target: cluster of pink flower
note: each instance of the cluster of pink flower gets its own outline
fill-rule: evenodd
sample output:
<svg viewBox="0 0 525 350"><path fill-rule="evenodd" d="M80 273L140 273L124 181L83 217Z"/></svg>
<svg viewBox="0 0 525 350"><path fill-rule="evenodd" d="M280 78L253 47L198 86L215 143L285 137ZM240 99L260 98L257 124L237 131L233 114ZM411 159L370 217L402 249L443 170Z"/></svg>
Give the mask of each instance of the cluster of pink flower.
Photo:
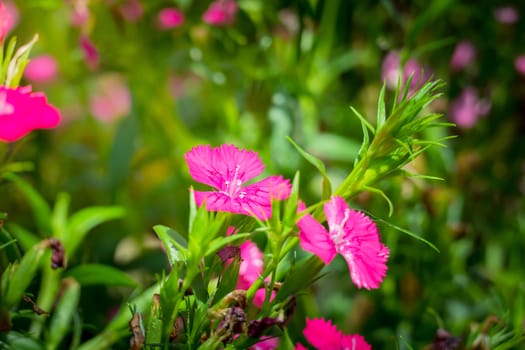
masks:
<svg viewBox="0 0 525 350"><path fill-rule="evenodd" d="M205 204L207 210L228 212L252 216L265 221L272 216L272 200L283 200L289 197L291 189L289 181L281 176L270 176L251 184L245 185L249 180L261 174L265 167L256 152L239 149L233 145L223 145L213 148L208 145L202 145L193 148L185 154L190 174L194 180L213 187L214 191L193 191L197 205ZM312 216L304 213L305 205L300 203L299 210L302 215L298 221L300 243L304 250L316 254L325 264L329 264L338 252L343 256L349 267L351 279L358 288L378 288L386 274L389 249L381 243L377 228L373 221L363 213L350 209L344 199L334 195L324 206L328 226L328 230ZM326 347L315 340L318 331L331 338L321 338L325 341L354 349L370 349L369 345L359 336L345 336L332 325L321 320L308 320L305 335L310 342L319 349L331 349L336 347ZM238 288L247 289L260 275L263 269L264 255L254 242L248 240L240 246L242 261ZM261 304L261 297L255 304Z"/></svg>
<svg viewBox="0 0 525 350"><path fill-rule="evenodd" d="M60 115L57 109L47 103L47 99L43 93L32 92L30 86L13 88L0 85L0 142L13 142L19 140L30 132L36 129L55 128L60 122ZM15 26L18 20L18 14L15 6L10 2L0 2L0 45L3 45L8 32Z"/></svg>

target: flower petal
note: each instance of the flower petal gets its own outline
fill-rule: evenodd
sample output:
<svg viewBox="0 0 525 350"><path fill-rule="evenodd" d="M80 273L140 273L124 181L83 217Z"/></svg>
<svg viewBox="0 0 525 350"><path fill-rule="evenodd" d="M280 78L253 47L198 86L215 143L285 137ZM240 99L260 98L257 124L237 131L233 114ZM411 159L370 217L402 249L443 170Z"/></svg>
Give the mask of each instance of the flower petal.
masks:
<svg viewBox="0 0 525 350"><path fill-rule="evenodd" d="M342 339L341 340L341 349L360 350L371 350L372 348L370 344L366 342L366 341L363 336L356 334L354 335L343 335Z"/></svg>
<svg viewBox="0 0 525 350"><path fill-rule="evenodd" d="M319 350L330 350L341 349L341 340L343 336L342 332L338 330L336 326L332 324L330 320L326 321L323 319L306 319L306 326L303 333L308 342Z"/></svg>
<svg viewBox="0 0 525 350"><path fill-rule="evenodd" d="M329 234L335 245L336 251L344 257L348 264L352 281L360 288L370 289L379 287L379 283L385 278L387 268L386 263L389 256L389 249L380 242L380 237L376 225L369 217L362 213L349 208L343 198L339 197L333 197L330 201L326 203L324 208L330 230Z"/></svg>
<svg viewBox="0 0 525 350"><path fill-rule="evenodd" d="M316 255L326 264L330 263L336 255L336 249L328 234L327 230L309 214L306 214L296 223L300 230L299 235L300 244L303 249ZM298 209L301 211L305 209L304 203L300 202Z"/></svg>
<svg viewBox="0 0 525 350"><path fill-rule="evenodd" d="M242 183L258 175L263 171L264 167L256 152L245 150L239 150L235 145L222 145L218 147L211 148L210 145L200 145L193 148L185 154L185 158L189 167L190 174L194 180L214 187L219 190L223 190L226 183L237 180Z"/></svg>

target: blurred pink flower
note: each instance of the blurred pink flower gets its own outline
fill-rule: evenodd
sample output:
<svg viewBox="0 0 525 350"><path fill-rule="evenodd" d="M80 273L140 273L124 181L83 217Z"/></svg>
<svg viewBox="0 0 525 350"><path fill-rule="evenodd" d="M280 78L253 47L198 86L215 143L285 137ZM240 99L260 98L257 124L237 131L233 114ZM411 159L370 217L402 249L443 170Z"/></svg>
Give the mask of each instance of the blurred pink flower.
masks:
<svg viewBox="0 0 525 350"><path fill-rule="evenodd" d="M54 57L50 55L41 55L31 59L26 68L24 73L24 77L28 80L37 83L46 83L51 81L55 79L58 73L58 66L56 61Z"/></svg>
<svg viewBox="0 0 525 350"><path fill-rule="evenodd" d="M270 337L265 338L249 348L249 350L272 350L276 349L279 343L279 339L274 337Z"/></svg>
<svg viewBox="0 0 525 350"><path fill-rule="evenodd" d="M80 40L80 46L84 53L85 62L90 69L95 70L97 69L100 63L100 57L99 53L97 49L91 40L86 35L81 35Z"/></svg>
<svg viewBox="0 0 525 350"><path fill-rule="evenodd" d="M131 108L131 94L124 80L120 75L114 73L110 73L98 78L95 84L92 95L90 97L90 109L93 116L97 119L103 122L110 123L123 117L129 115Z"/></svg>
<svg viewBox="0 0 525 350"><path fill-rule="evenodd" d="M395 51L391 51L384 57L382 65L382 81L386 84L387 88L391 89L395 89L399 83L403 83L400 81L402 74L401 60L399 54Z"/></svg>
<svg viewBox="0 0 525 350"><path fill-rule="evenodd" d="M519 17L519 13L518 12L514 7L510 6L505 6L503 7L499 7L494 10L494 15L497 21L504 24L512 24L518 21Z"/></svg>
<svg viewBox="0 0 525 350"><path fill-rule="evenodd" d="M458 71L464 69L474 61L476 57L476 49L472 42L468 41L462 41L457 43L450 62L450 66L453 71Z"/></svg>
<svg viewBox="0 0 525 350"><path fill-rule="evenodd" d="M211 25L218 26L230 25L234 23L236 14L238 10L238 6L235 0L216 0L211 3L206 11L202 16L203 21Z"/></svg>
<svg viewBox="0 0 525 350"><path fill-rule="evenodd" d="M466 87L461 93L451 104L450 109L450 115L453 121L458 127L465 128L472 128L481 116L485 116L490 110L490 103L484 100L479 99L478 94L476 89L472 87Z"/></svg>
<svg viewBox="0 0 525 350"><path fill-rule="evenodd" d="M418 60L414 59L410 59L405 63L404 70L404 74L405 82L407 82L410 77L412 77L409 89L409 94L415 90L423 85L427 81L430 79L430 75L429 71L424 68L419 62Z"/></svg>
<svg viewBox="0 0 525 350"><path fill-rule="evenodd" d="M240 249L241 261L239 272L239 279L237 284L236 289L240 289L247 290L253 283L253 282L259 278L263 271L264 259L264 255L255 243L249 240L240 245Z"/></svg>
<svg viewBox="0 0 525 350"><path fill-rule="evenodd" d="M123 4L119 6L119 11L122 16L124 20L130 23L136 23L142 18L144 11L142 3L138 0L129 0Z"/></svg>
<svg viewBox="0 0 525 350"><path fill-rule="evenodd" d="M517 56L514 62L515 68L517 72L523 75L525 75L525 55L521 55Z"/></svg>
<svg viewBox="0 0 525 350"><path fill-rule="evenodd" d="M255 281L259 278L263 271L264 263L264 254L253 241L247 240L239 246L241 261L239 269L239 276L236 289L248 290ZM264 287L256 291L253 301L254 306L261 308L264 302L266 295L266 291ZM237 229L233 227L228 227L227 235L233 234L237 232ZM272 300L275 294L273 291L270 300Z"/></svg>
<svg viewBox="0 0 525 350"><path fill-rule="evenodd" d="M418 60L412 58L406 62L404 66L401 63L401 57L397 51L391 51L384 57L381 70L382 80L386 85L387 88L392 90L396 88L399 83L402 89L412 74L412 78L410 86L409 93L423 84L430 78L429 71L425 72L424 68L421 65Z"/></svg>
<svg viewBox="0 0 525 350"><path fill-rule="evenodd" d="M167 30L182 26L185 20L184 15L181 11L176 8L164 8L159 12L158 17L158 22L161 29Z"/></svg>
<svg viewBox="0 0 525 350"><path fill-rule="evenodd" d="M31 93L31 87L8 88L1 86L0 89L0 141L7 142L17 141L35 129L45 129L57 127L60 122L60 115L57 109L47 103L47 99L43 93Z"/></svg>
<svg viewBox="0 0 525 350"><path fill-rule="evenodd" d="M367 343L363 337L357 334L353 335L345 335L332 324L330 320L327 321L321 318L319 319L306 319L306 326L303 332L303 334L310 344L314 346L318 350L337 350L341 349L364 350L371 350L371 345ZM301 344L297 344L295 348L297 350L301 350L306 348Z"/></svg>
<svg viewBox="0 0 525 350"><path fill-rule="evenodd" d="M15 17L14 19L15 14L13 12L4 2L0 1L0 43L3 42L9 31L14 27L15 23ZM12 8L16 9L16 7Z"/></svg>
<svg viewBox="0 0 525 350"><path fill-rule="evenodd" d="M88 22L91 16L91 14L88 5L89 0L72 0L71 3L72 7L72 11L69 19L72 26L76 28L81 28L85 26Z"/></svg>
<svg viewBox="0 0 525 350"><path fill-rule="evenodd" d="M337 253L341 254L348 264L352 281L359 288L374 289L379 287L386 274L387 267L386 262L389 256L389 249L381 243L377 227L373 221L363 213L350 209L342 197L332 196L330 200L323 205L329 229L327 230L309 214L304 215L297 223L300 230L299 235L300 243L303 249L315 254L326 264L331 262ZM300 203L299 210L305 210L304 204Z"/></svg>
<svg viewBox="0 0 525 350"><path fill-rule="evenodd" d="M193 148L184 155L191 175L194 180L212 186L215 191L194 191L195 200L199 206L206 200L206 207L208 211L220 211L255 216L261 220L270 219L272 212L272 200L283 200L289 196L291 188L289 181L281 176L271 176L250 185L244 186L247 181L259 175L263 171L264 167L256 152L238 149L235 145L223 145L212 148L208 145L201 145Z"/></svg>

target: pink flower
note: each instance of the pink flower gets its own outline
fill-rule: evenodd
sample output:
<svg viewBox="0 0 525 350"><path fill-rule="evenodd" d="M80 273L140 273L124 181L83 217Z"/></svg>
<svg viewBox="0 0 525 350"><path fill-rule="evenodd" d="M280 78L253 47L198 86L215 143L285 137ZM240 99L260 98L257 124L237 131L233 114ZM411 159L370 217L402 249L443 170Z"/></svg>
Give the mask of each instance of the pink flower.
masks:
<svg viewBox="0 0 525 350"><path fill-rule="evenodd" d="M237 3L233 0L216 0L210 4L207 10L203 15L203 21L211 25L217 26L221 26L233 24L235 20L235 16L238 10Z"/></svg>
<svg viewBox="0 0 525 350"><path fill-rule="evenodd" d="M241 262L239 270L239 279L237 284L236 289L240 289L247 290L253 283L253 282L259 278L263 271L264 261L264 255L255 243L249 240L240 245L239 248L240 248Z"/></svg>
<svg viewBox="0 0 525 350"><path fill-rule="evenodd" d="M185 22L184 14L179 10L175 8L165 8L160 11L158 15L158 21L160 28L166 30L175 28L180 26Z"/></svg>
<svg viewBox="0 0 525 350"><path fill-rule="evenodd" d="M519 13L518 12L514 7L509 6L505 6L503 7L499 7L494 10L494 15L497 21L504 24L512 24L518 21L519 17Z"/></svg>
<svg viewBox="0 0 525 350"><path fill-rule="evenodd" d="M131 23L135 23L139 21L143 15L144 11L142 4L139 0L128 0L128 1L121 5L120 4L119 11L125 21Z"/></svg>
<svg viewBox="0 0 525 350"><path fill-rule="evenodd" d="M420 86L430 78L430 74L426 71L417 60L413 58L407 61L404 66L401 63L401 57L397 51L390 51L384 58L382 65L382 69L381 73L383 82L385 83L387 88L393 90L400 84L401 89L406 84L410 76L412 76L411 85L410 83L409 93L412 92Z"/></svg>
<svg viewBox="0 0 525 350"><path fill-rule="evenodd" d="M83 35L80 38L80 46L84 53L85 60L88 67L93 70L97 69L100 63L100 57L99 53L97 49L91 40L87 36Z"/></svg>
<svg viewBox="0 0 525 350"><path fill-rule="evenodd" d="M47 103L47 99L43 93L32 93L30 87L7 88L2 86L0 89L0 141L9 142L17 141L35 129L44 129L56 127L60 122L60 115L57 109Z"/></svg>
<svg viewBox="0 0 525 350"><path fill-rule="evenodd" d="M386 262L389 256L389 249L381 243L376 225L371 219L362 213L349 208L344 199L338 196L332 196L329 202L325 203L324 208L329 230L327 230L309 214L304 215L297 223L300 230L299 237L301 246L305 250L315 254L326 264L330 263L338 252L343 256L349 267L351 279L358 288L377 288L384 278L387 269ZM300 204L299 210L304 210L304 204Z"/></svg>
<svg viewBox="0 0 525 350"><path fill-rule="evenodd" d="M4 2L0 1L0 43L3 42L8 33L12 28L14 25L14 20L12 12L9 9Z"/></svg>
<svg viewBox="0 0 525 350"><path fill-rule="evenodd" d="M91 15L88 5L88 0L71 0L71 4L73 8L69 19L72 26L76 28L82 28L87 25L90 19Z"/></svg>
<svg viewBox="0 0 525 350"><path fill-rule="evenodd" d="M517 56L514 62L515 67L516 71L523 75L525 75L525 55L521 55Z"/></svg>
<svg viewBox="0 0 525 350"><path fill-rule="evenodd" d="M450 109L450 115L454 123L456 123L458 127L465 128L472 128L476 123L480 117L486 115L490 110L490 103L484 100L479 99L478 94L476 89L472 87L466 87L461 93L451 104Z"/></svg>
<svg viewBox="0 0 525 350"><path fill-rule="evenodd" d="M451 59L450 64L452 70L457 71L464 69L474 61L476 56L476 49L474 45L469 41L460 41L456 46Z"/></svg>
<svg viewBox="0 0 525 350"><path fill-rule="evenodd" d="M277 348L279 341L279 339L274 337L266 337L266 338L260 341L254 345L249 348L249 350L272 350Z"/></svg>
<svg viewBox="0 0 525 350"><path fill-rule="evenodd" d="M90 97L90 110L94 117L102 122L111 123L129 114L131 109L131 94L123 78L119 75L110 73L98 78L93 89L93 93Z"/></svg>
<svg viewBox="0 0 525 350"><path fill-rule="evenodd" d="M24 74L25 78L30 81L38 83L46 83L51 81L55 79L57 75L58 71L58 67L56 61L54 57L50 55L43 55L32 58L26 67Z"/></svg>
<svg viewBox="0 0 525 350"><path fill-rule="evenodd" d="M194 191L195 200L199 206L205 201L207 210L228 212L254 216L262 220L270 218L272 213L272 200L283 200L289 196L291 189L289 181L281 176L269 176L262 180L249 185L244 185L247 181L259 175L263 171L264 167L256 152L239 149L233 145L223 145L213 148L208 145L202 145L193 148L184 155L188 164L190 174L194 180L212 186L216 191Z"/></svg>
<svg viewBox="0 0 525 350"><path fill-rule="evenodd" d="M367 343L361 335L345 335L332 324L330 320L326 321L322 319L306 319L306 326L303 333L309 343L319 350L337 350L341 349L362 350L371 350L371 345ZM297 344L295 349L300 350L305 349L304 345Z"/></svg>
<svg viewBox="0 0 525 350"><path fill-rule="evenodd" d="M401 60L399 54L395 51L391 51L384 57L382 65L382 81L386 84L387 88L391 89L395 89L400 81L402 75Z"/></svg>

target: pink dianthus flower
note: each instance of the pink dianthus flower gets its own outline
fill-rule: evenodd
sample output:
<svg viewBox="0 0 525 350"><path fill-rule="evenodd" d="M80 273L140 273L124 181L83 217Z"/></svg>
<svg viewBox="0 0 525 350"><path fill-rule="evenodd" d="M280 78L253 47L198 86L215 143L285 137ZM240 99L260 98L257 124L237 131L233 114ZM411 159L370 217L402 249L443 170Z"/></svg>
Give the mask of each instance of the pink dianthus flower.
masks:
<svg viewBox="0 0 525 350"><path fill-rule="evenodd" d="M158 21L160 28L166 30L175 28L183 25L185 20L184 15L181 11L176 8L164 8L159 12L158 17Z"/></svg>
<svg viewBox="0 0 525 350"><path fill-rule="evenodd" d="M47 99L43 93L32 93L30 87L9 88L2 86L0 88L0 141L9 142L17 141L35 129L46 129L56 127L60 122L60 115L57 109L47 103Z"/></svg>
<svg viewBox="0 0 525 350"><path fill-rule="evenodd" d="M46 83L51 81L55 79L57 75L58 71L58 66L56 61L54 57L50 55L41 55L31 59L28 63L24 72L24 77L28 80L37 83Z"/></svg>
<svg viewBox="0 0 525 350"><path fill-rule="evenodd" d="M450 106L450 115L454 123L456 123L458 127L465 128L471 128L476 124L480 117L485 116L490 110L490 103L478 97L478 93L476 89L472 87L466 87L457 98L453 100Z"/></svg>
<svg viewBox="0 0 525 350"><path fill-rule="evenodd" d="M303 333L308 342L318 350L338 350L342 349L361 350L371 350L371 347L362 336L357 334L353 335L345 335L332 324L330 320L327 321L321 318L319 319L306 319L306 326ZM297 344L295 350L302 350L306 348L301 344Z"/></svg>
<svg viewBox="0 0 525 350"><path fill-rule="evenodd" d="M207 10L203 15L203 21L211 25L219 26L228 25L232 24L235 20L235 16L238 10L238 6L235 0L216 0L210 4Z"/></svg>
<svg viewBox="0 0 525 350"><path fill-rule="evenodd" d="M468 41L460 41L456 46L454 51L450 62L450 66L452 70L457 71L464 69L474 61L476 57L476 48L472 42Z"/></svg>
<svg viewBox="0 0 525 350"><path fill-rule="evenodd" d="M494 10L494 15L497 21L504 24L512 24L516 23L519 19L519 14L515 7L509 6L502 6L504 7L499 7Z"/></svg>
<svg viewBox="0 0 525 350"><path fill-rule="evenodd" d="M82 35L80 38L80 46L84 54L85 61L88 67L92 70L96 70L100 63L100 55L98 50L94 44L88 36Z"/></svg>
<svg viewBox="0 0 525 350"><path fill-rule="evenodd" d="M514 64L516 71L523 75L525 75L525 54L521 55L520 55L515 58Z"/></svg>
<svg viewBox="0 0 525 350"><path fill-rule="evenodd" d="M100 121L107 123L111 123L129 114L131 110L131 94L127 85L123 77L115 73L109 73L100 77L96 80L94 88L89 100L90 104L90 110L94 117Z"/></svg>
<svg viewBox="0 0 525 350"><path fill-rule="evenodd" d="M324 209L329 229L329 231L309 214L304 215L297 223L300 230L299 237L301 246L305 250L315 254L326 264L331 262L337 253L341 254L348 264L352 281L359 288L374 289L379 287L379 283L385 278L387 268L386 263L389 256L389 249L381 243L377 227L373 221L363 213L350 209L342 197L332 196L331 200L324 204ZM304 204L300 203L299 210L304 210Z"/></svg>
<svg viewBox="0 0 525 350"><path fill-rule="evenodd" d="M424 68L416 58L409 59L404 65L402 65L400 53L396 51L391 51L384 57L381 70L382 79L388 89L394 90L399 84L402 89L408 81L411 76L411 81L409 89L409 94L425 83L430 78L430 74Z"/></svg>
<svg viewBox="0 0 525 350"><path fill-rule="evenodd" d="M289 181L281 176L270 176L249 185L245 185L249 180L259 175L263 171L264 167L256 152L238 149L235 145L223 145L213 148L208 145L201 145L193 148L184 155L191 175L194 180L213 187L215 191L194 191L196 203L200 205L205 201L207 211L220 211L255 216L261 220L270 219L272 212L272 200L284 200L290 195L291 187Z"/></svg>

